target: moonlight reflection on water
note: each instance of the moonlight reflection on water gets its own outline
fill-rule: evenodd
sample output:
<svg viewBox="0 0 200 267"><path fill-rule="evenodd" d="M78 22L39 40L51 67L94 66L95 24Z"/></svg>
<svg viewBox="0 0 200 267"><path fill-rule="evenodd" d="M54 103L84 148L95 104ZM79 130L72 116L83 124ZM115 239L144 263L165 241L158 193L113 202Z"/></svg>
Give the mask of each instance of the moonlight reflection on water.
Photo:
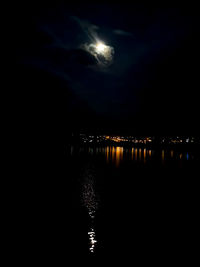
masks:
<svg viewBox="0 0 200 267"><path fill-rule="evenodd" d="M94 253L95 246L97 242L96 237L95 229L94 226L95 214L98 208L98 200L97 195L95 189L95 174L94 169L90 166L87 165L83 171L83 175L82 194L82 200L83 206L87 209L90 219L90 225L88 233L89 239L89 249L91 253Z"/></svg>

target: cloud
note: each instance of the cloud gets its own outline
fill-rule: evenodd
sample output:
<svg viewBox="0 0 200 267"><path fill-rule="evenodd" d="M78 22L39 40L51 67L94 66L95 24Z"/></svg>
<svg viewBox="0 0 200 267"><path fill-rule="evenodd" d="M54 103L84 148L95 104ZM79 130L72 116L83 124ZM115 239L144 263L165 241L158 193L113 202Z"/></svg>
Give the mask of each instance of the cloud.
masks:
<svg viewBox="0 0 200 267"><path fill-rule="evenodd" d="M114 34L123 36L132 37L133 37L133 34L129 32L119 29L115 29L113 32Z"/></svg>
<svg viewBox="0 0 200 267"><path fill-rule="evenodd" d="M98 26L93 24L86 20L83 20L75 16L71 16L71 19L77 22L78 24L90 40L92 42L93 42L97 39L98 35L97 36L97 31L99 28Z"/></svg>
<svg viewBox="0 0 200 267"><path fill-rule="evenodd" d="M82 46L84 50L91 54L96 60L99 66L103 67L107 67L112 64L113 61L114 49L112 46L104 45L105 47L103 52L101 53L100 54L97 50L97 45L92 43L90 44L87 43Z"/></svg>
<svg viewBox="0 0 200 267"><path fill-rule="evenodd" d="M86 35L89 40L86 42L82 44L80 44L80 48L88 52L92 56L95 58L98 64L98 66L103 67L107 67L112 64L113 61L114 49L113 47L108 45L104 44L104 52L99 54L96 47L97 43L103 43L98 36L98 35L97 31L101 29L98 26L91 23L89 21L83 20L75 16L71 16L71 19L76 21Z"/></svg>
<svg viewBox="0 0 200 267"><path fill-rule="evenodd" d="M71 59L72 59L77 62L79 62L79 63L87 66L90 65L96 65L97 63L97 61L95 57L90 53L82 49L75 49L70 51L70 55Z"/></svg>

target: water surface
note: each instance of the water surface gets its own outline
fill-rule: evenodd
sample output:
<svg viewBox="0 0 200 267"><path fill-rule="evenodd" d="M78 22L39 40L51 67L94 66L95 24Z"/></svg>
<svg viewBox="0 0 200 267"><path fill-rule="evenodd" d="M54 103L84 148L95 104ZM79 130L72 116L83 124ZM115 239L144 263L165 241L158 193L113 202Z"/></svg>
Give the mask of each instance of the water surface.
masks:
<svg viewBox="0 0 200 267"><path fill-rule="evenodd" d="M179 150L171 148L155 149L144 147L122 147L118 146L94 147L76 147L72 146L66 158L72 178L74 182L72 190L73 198L72 203L73 215L76 227L76 252L94 258L116 255L133 256L145 263L147 259L154 262L158 259L158 255L170 259L174 257L185 257L190 254L196 229L199 197L198 192L199 188L198 184L199 156L198 151L184 150Z"/></svg>

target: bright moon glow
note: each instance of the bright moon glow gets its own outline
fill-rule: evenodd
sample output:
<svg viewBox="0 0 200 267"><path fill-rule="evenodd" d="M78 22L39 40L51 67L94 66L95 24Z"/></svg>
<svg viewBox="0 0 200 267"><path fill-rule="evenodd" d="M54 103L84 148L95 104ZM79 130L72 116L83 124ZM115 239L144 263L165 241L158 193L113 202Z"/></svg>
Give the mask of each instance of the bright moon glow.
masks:
<svg viewBox="0 0 200 267"><path fill-rule="evenodd" d="M96 58L97 61L100 66L108 66L113 62L114 48L111 46L104 44L105 43L98 40L97 39L95 43L88 44L84 44L82 47Z"/></svg>
<svg viewBox="0 0 200 267"><path fill-rule="evenodd" d="M97 53L104 53L105 49L106 49L106 45L105 45L102 43L97 43L96 48Z"/></svg>

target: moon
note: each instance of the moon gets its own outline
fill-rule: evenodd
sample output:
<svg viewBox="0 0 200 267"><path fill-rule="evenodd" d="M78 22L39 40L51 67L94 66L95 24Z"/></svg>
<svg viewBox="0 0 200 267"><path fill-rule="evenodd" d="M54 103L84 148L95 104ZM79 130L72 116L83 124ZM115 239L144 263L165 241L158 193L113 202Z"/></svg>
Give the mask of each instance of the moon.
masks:
<svg viewBox="0 0 200 267"><path fill-rule="evenodd" d="M99 54L104 54L104 53L106 49L106 45L105 45L101 42L100 42L96 44L96 52Z"/></svg>
<svg viewBox="0 0 200 267"><path fill-rule="evenodd" d="M112 64L113 61L114 49L112 46L106 45L103 41L97 40L96 41L96 42L88 44L87 43L82 46L83 48L95 57L97 61L99 66L106 67Z"/></svg>

